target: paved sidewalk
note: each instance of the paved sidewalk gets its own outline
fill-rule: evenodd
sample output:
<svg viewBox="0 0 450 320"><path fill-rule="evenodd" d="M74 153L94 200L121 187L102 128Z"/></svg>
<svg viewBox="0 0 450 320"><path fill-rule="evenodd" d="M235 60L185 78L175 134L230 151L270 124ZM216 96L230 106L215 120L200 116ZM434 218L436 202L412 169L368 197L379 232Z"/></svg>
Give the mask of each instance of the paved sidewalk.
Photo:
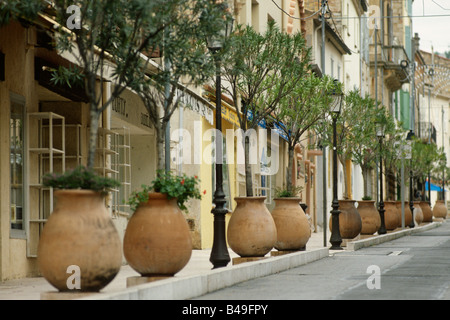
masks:
<svg viewBox="0 0 450 320"><path fill-rule="evenodd" d="M320 259L335 253L343 251L329 251L329 243L324 248L324 236L322 232L312 234L305 251L267 258L259 261L243 263L235 266L230 262L227 267L212 270L212 265L209 260L211 250L193 250L191 259L184 269L178 273L172 278L127 288L126 283L128 277L140 275L127 265L123 265L115 279L99 293L83 297L88 300L114 299L188 299L243 281L275 273ZM44 278L37 277L5 281L0 283L0 300L41 300L41 294L57 291ZM373 236L367 239L356 240L348 243L344 249L353 250L391 240L415 232L440 226L441 222L434 222L429 224L412 229L407 229L396 231L380 236ZM239 257L229 249L230 258ZM54 299L67 299L67 295L62 297L57 294ZM329 240L330 233L328 231L326 235Z"/></svg>

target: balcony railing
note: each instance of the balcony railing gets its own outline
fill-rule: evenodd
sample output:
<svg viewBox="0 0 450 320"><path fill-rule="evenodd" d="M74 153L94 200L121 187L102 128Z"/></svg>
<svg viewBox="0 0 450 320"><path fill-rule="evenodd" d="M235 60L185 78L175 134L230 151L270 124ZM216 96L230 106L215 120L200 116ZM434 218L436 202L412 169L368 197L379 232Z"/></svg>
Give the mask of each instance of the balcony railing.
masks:
<svg viewBox="0 0 450 320"><path fill-rule="evenodd" d="M383 51L386 61L395 65L400 65L403 59L404 60L409 61L409 60L408 56L404 47L399 45L393 45L391 46L384 46Z"/></svg>
<svg viewBox="0 0 450 320"><path fill-rule="evenodd" d="M407 61L409 63L410 60L403 46L399 45L383 46L380 44L377 45L377 53L375 56L375 44L370 44L370 63L371 67L375 67L375 60L376 58L377 68L382 68L384 71L384 79L387 86L393 91L399 90L403 84L409 82L409 69L403 69L401 65L403 60Z"/></svg>
<svg viewBox="0 0 450 320"><path fill-rule="evenodd" d="M378 44L377 51L377 62L380 66L385 64L385 67L392 66L400 67L402 60L410 61L404 47L400 45L383 46L380 44ZM370 44L370 60L372 64L375 62L375 44Z"/></svg>

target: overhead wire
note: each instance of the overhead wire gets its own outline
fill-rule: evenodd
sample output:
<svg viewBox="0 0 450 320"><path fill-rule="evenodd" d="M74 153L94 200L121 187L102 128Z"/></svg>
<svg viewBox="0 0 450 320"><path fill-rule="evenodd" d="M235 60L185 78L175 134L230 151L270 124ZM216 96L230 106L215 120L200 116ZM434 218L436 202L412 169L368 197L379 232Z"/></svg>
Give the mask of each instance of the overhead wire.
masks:
<svg viewBox="0 0 450 320"><path fill-rule="evenodd" d="M272 0L273 4L280 10L289 17L298 20L306 20L311 18L318 14L322 9L321 7L320 9L309 16L303 18L299 17L296 17L291 15L287 12L274 1L276 0Z"/></svg>
<svg viewBox="0 0 450 320"><path fill-rule="evenodd" d="M450 17L450 14L433 14L427 15L423 13L422 15L394 15L380 16L376 16L377 19L398 18L422 18L445 17ZM307 17L296 17L291 15L287 12L274 1L276 0L271 0L274 5L281 11L289 17L298 20L306 20L311 18L321 12L322 8L321 8ZM341 17L336 17L336 20L349 19L358 19L361 17L359 16L346 16L342 15ZM443 10L450 10L450 9L448 9L444 8L433 0L433 2L440 6ZM370 18L373 16L369 16L365 18Z"/></svg>

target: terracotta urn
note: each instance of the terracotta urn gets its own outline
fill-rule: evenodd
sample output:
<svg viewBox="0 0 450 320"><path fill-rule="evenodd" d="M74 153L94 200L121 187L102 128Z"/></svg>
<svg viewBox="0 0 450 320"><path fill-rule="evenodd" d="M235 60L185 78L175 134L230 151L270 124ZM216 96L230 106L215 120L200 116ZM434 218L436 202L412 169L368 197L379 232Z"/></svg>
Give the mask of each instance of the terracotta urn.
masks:
<svg viewBox="0 0 450 320"><path fill-rule="evenodd" d="M188 224L183 213L179 207L175 198L169 200L166 194L158 193L149 193L149 197L148 202L140 204L129 220L125 231L123 247L124 255L130 266L144 277L161 276L172 276L184 268L189 261L192 253L192 241Z"/></svg>
<svg viewBox="0 0 450 320"><path fill-rule="evenodd" d="M230 248L237 254L242 257L262 257L271 251L277 241L277 228L271 214L264 203L265 197L236 197L235 200L237 204L235 209L230 218L227 231L227 237Z"/></svg>
<svg viewBox="0 0 450 320"><path fill-rule="evenodd" d="M355 200L339 200L339 210L341 211L339 215L339 228L340 234L342 239L353 239L358 236L361 232L362 228L362 222L361 217L358 211L355 206ZM332 231L332 217L330 217L329 224L330 231Z"/></svg>
<svg viewBox="0 0 450 320"><path fill-rule="evenodd" d="M414 211L413 214L414 220L418 226L419 225L423 222L423 213L422 209L420 205L420 201L414 201L413 204Z"/></svg>
<svg viewBox="0 0 450 320"><path fill-rule="evenodd" d="M405 223L405 227L407 227L410 225L412 218L411 212L408 201L404 201L404 207ZM402 225L402 216L401 205L401 201L396 201L397 212L399 216L399 227L403 226Z"/></svg>
<svg viewBox="0 0 450 320"><path fill-rule="evenodd" d="M436 218L441 218L446 219L447 215L447 208L446 208L444 200L436 200L435 206L433 208L433 216Z"/></svg>
<svg viewBox="0 0 450 320"><path fill-rule="evenodd" d="M423 214L423 222L432 222L433 214L429 203L427 202L429 201L420 201L420 203L419 204L422 210Z"/></svg>
<svg viewBox="0 0 450 320"><path fill-rule="evenodd" d="M363 201L358 201L358 205L357 210L361 218L362 226L361 230L361 234L366 235L371 235L377 232L381 225L381 221L379 213L375 206L375 200L361 200Z"/></svg>
<svg viewBox="0 0 450 320"><path fill-rule="evenodd" d="M56 203L55 207L44 227L39 241L37 262L42 275L47 281L61 292L66 291L98 292L113 280L119 271L122 264L122 254L121 241L118 233L104 204L104 197L101 193L88 190L59 190L54 192Z"/></svg>
<svg viewBox="0 0 450 320"><path fill-rule="evenodd" d="M385 211L384 215L385 225L386 230L391 231L392 231L401 226L400 214L398 213L395 201L384 201Z"/></svg>
<svg viewBox="0 0 450 320"><path fill-rule="evenodd" d="M272 211L272 216L276 226L277 232L277 240L274 246L278 251L289 251L304 250L307 243L311 235L311 231L309 223L304 211L300 205L300 198L275 198L274 200L276 204L274 209Z"/></svg>

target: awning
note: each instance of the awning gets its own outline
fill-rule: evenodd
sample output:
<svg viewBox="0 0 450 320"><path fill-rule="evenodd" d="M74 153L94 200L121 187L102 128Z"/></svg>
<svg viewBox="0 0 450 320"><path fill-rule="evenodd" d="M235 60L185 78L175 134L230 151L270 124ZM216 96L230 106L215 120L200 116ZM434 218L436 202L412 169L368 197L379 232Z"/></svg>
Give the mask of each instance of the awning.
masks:
<svg viewBox="0 0 450 320"><path fill-rule="evenodd" d="M436 184L431 183L431 191L435 191L442 192L442 187L440 186L434 185ZM425 185L425 189L427 192L429 188L428 187L429 183L427 182ZM447 190L444 191L447 192Z"/></svg>

